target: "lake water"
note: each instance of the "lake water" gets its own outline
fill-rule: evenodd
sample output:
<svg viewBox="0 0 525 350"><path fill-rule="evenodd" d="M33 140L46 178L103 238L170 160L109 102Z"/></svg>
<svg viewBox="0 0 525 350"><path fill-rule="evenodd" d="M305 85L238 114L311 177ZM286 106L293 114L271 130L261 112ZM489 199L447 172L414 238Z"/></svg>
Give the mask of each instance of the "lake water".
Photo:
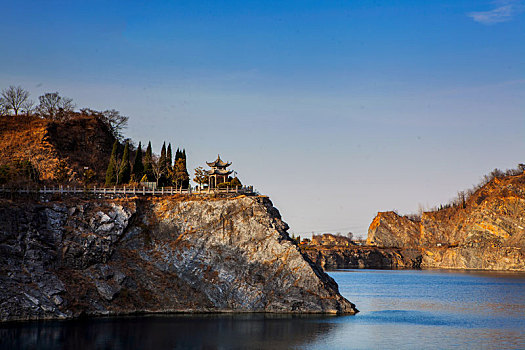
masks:
<svg viewBox="0 0 525 350"><path fill-rule="evenodd" d="M193 349L289 349L525 349L525 273L513 273L393 270L346 270L329 273L338 283L342 294L357 305L361 312L355 316L323 317L315 316L241 315L148 316L140 317L102 318L88 320L17 323L0 326L0 348L13 349Z"/></svg>

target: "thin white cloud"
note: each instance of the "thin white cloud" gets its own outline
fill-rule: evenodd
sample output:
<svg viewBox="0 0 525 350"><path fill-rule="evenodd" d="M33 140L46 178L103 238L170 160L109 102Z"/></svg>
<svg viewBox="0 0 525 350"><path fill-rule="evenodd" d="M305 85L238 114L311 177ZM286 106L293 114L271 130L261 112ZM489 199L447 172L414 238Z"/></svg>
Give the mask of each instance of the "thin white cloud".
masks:
<svg viewBox="0 0 525 350"><path fill-rule="evenodd" d="M466 15L470 17L475 21L483 24L488 25L504 22L512 20L514 16L523 10L522 1L516 0L504 0L502 1L497 1L494 3L498 6L494 9L489 11L477 12L471 12Z"/></svg>

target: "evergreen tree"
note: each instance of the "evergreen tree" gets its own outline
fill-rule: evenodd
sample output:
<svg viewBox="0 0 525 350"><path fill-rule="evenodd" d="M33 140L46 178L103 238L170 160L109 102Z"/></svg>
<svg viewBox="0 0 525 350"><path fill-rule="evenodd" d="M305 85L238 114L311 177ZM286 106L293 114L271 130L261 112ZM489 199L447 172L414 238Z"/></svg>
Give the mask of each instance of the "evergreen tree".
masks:
<svg viewBox="0 0 525 350"><path fill-rule="evenodd" d="M184 176L184 180L182 184L182 187L186 189L189 188L189 180L190 180L188 171L187 170L186 154L185 149L181 152L181 158L183 161Z"/></svg>
<svg viewBox="0 0 525 350"><path fill-rule="evenodd" d="M158 185L163 186L167 185L167 179L168 171L167 162L166 147L165 142L164 142L161 149L161 153L159 159L159 163L160 171L162 175L161 176L158 180Z"/></svg>
<svg viewBox="0 0 525 350"><path fill-rule="evenodd" d="M112 148L112 152L110 158L116 160L118 156L118 150L119 144L118 140L115 140L115 141Z"/></svg>
<svg viewBox="0 0 525 350"><path fill-rule="evenodd" d="M144 174L147 178L147 181L153 181L154 178L153 173L152 166L153 156L152 151L151 142L148 142L148 145L146 150L143 165L144 163Z"/></svg>
<svg viewBox="0 0 525 350"><path fill-rule="evenodd" d="M164 170L167 166L167 161L166 148L165 141L162 146L159 161L161 166Z"/></svg>
<svg viewBox="0 0 525 350"><path fill-rule="evenodd" d="M118 142L116 139L113 145L112 151L109 162L108 167L106 172L105 185L108 186L115 184L117 180L117 171L116 166L117 160L118 146Z"/></svg>
<svg viewBox="0 0 525 350"><path fill-rule="evenodd" d="M167 157L167 167L170 168L172 167L172 152L171 143L168 144L168 145L166 157Z"/></svg>
<svg viewBox="0 0 525 350"><path fill-rule="evenodd" d="M132 172L133 170L133 176L135 180L135 181L139 181L142 179L144 172L144 165L142 159L142 152L141 143L139 142L138 148L137 148L135 157Z"/></svg>
<svg viewBox="0 0 525 350"><path fill-rule="evenodd" d="M125 184L129 183L131 174L131 171L129 155L129 141L127 141L125 145L119 171L119 183L124 184Z"/></svg>
<svg viewBox="0 0 525 350"><path fill-rule="evenodd" d="M116 182L116 175L115 166L116 166L115 162L113 158L111 158L106 172L105 185L108 186L114 185Z"/></svg>
<svg viewBox="0 0 525 350"><path fill-rule="evenodd" d="M186 169L185 163L184 159L181 158L175 162L174 171L175 183L177 187L188 188L189 180L189 175Z"/></svg>

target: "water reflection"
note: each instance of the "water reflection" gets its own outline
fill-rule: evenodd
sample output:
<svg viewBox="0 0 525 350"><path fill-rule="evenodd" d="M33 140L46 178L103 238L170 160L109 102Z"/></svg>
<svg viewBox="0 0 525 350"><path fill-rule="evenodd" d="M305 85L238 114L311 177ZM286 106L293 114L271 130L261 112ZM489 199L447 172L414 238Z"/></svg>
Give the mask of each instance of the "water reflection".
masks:
<svg viewBox="0 0 525 350"><path fill-rule="evenodd" d="M247 314L213 315L176 315L94 319L81 321L20 323L0 326L0 349L140 349L387 349L441 349L445 348L474 349L525 349L525 273L441 271L424 271L352 270L329 273L336 279L342 294L357 305L361 312L355 316L333 317Z"/></svg>
<svg viewBox="0 0 525 350"><path fill-rule="evenodd" d="M3 325L0 329L0 347L12 349L123 349L238 349L250 348L283 349L297 347L314 342L318 336L329 336L340 324L329 322L332 317L277 315L240 315L177 315L107 318L73 321L53 321Z"/></svg>

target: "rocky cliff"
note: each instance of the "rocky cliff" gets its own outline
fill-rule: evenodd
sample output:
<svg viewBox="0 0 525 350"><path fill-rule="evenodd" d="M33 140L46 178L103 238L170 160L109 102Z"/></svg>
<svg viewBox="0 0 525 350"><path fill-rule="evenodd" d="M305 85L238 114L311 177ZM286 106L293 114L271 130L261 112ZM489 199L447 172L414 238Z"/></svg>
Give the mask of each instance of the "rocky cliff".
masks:
<svg viewBox="0 0 525 350"><path fill-rule="evenodd" d="M525 174L495 178L470 196L466 202L461 205L452 206L441 210L423 213L420 221L414 221L391 212L380 212L370 225L367 243L381 247L392 247L404 249L419 249L422 260L421 267L502 270L525 270Z"/></svg>
<svg viewBox="0 0 525 350"><path fill-rule="evenodd" d="M0 321L78 317L84 315L104 315L149 312L240 312L356 313L355 306L340 295L335 281L303 255L286 233L287 226L269 200L264 197L210 198L204 199L175 197L157 199L73 200L43 203L1 201L0 207Z"/></svg>

